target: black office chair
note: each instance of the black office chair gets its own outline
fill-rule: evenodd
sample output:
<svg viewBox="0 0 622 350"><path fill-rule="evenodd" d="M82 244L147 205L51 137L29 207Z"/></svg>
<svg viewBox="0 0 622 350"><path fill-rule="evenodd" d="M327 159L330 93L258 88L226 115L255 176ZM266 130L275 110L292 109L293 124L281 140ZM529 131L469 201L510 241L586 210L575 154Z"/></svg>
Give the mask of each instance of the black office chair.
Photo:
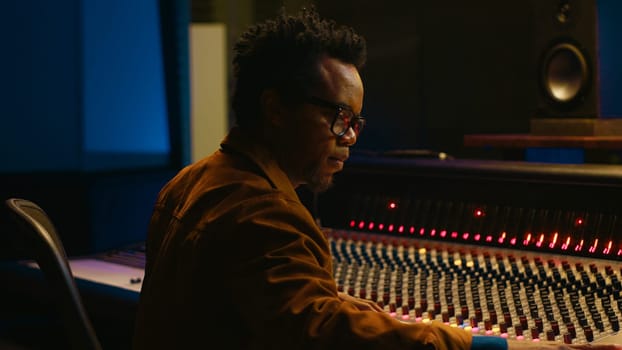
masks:
<svg viewBox="0 0 622 350"><path fill-rule="evenodd" d="M56 232L54 225L44 210L34 203L24 199L12 198L5 201L17 224L32 250L33 257L51 288L53 295L53 301L59 309L67 334L70 345L75 349L86 350L101 350L101 344L98 339L90 319L85 309L71 270L64 247Z"/></svg>

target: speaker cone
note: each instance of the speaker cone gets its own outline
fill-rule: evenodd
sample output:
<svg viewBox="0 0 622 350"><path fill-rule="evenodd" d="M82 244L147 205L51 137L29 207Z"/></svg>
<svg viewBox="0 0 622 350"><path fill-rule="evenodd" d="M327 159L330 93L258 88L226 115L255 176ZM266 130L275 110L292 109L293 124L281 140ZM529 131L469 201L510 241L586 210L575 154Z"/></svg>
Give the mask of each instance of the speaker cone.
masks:
<svg viewBox="0 0 622 350"><path fill-rule="evenodd" d="M562 43L554 46L549 50L545 56L543 70L543 86L549 97L558 103L563 104L571 103L575 101L579 98L587 83L588 79L588 66L585 57L579 48L569 43Z"/></svg>

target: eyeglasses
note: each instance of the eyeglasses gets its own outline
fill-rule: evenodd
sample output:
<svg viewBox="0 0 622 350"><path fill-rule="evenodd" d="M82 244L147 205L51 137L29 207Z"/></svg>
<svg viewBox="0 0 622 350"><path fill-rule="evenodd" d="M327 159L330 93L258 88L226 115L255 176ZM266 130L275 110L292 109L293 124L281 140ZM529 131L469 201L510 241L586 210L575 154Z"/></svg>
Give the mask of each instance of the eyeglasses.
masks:
<svg viewBox="0 0 622 350"><path fill-rule="evenodd" d="M338 137L344 136L350 127L351 127L357 136L360 134L366 123L365 118L354 114L350 107L334 103L317 97L312 96L307 98L307 102L313 105L326 108L335 109L336 113L331 124L331 131Z"/></svg>

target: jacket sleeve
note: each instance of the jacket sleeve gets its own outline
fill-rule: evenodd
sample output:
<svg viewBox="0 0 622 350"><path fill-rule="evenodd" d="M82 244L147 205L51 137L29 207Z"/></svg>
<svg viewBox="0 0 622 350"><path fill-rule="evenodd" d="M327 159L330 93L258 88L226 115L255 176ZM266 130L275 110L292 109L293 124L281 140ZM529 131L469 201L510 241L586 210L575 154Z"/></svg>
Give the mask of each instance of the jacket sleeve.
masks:
<svg viewBox="0 0 622 350"><path fill-rule="evenodd" d="M433 322L426 324L404 323L392 318L387 314L370 311L360 311L353 305L339 299L332 273L332 266L328 242L304 206L299 202L272 195L244 203L235 214L237 223L233 232L240 244L234 253L228 256L230 269L226 283L230 287L235 299L239 300L238 311L244 323L248 324L251 330L251 344L266 344L265 348L278 349L332 349L341 348L372 349L453 349L468 350L471 345L471 334L461 329L447 326L439 322Z"/></svg>

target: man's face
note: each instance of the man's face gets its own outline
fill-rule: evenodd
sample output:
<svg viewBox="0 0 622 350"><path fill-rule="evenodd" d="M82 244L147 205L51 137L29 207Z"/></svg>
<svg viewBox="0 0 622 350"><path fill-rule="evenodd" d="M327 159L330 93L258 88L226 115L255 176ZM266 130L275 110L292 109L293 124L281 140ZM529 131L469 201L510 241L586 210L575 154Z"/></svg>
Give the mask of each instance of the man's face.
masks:
<svg viewBox="0 0 622 350"><path fill-rule="evenodd" d="M349 149L357 140L357 134L349 127L342 136L335 135L331 130L331 125L338 112L337 107L331 107L327 104L321 105L306 102L301 105L292 108L286 122L284 147L289 148L281 151L283 155L281 165L288 175L295 186L305 183L313 190L318 191L326 190L332 183L333 174L342 170L344 161L349 157ZM363 85L357 69L352 65L344 63L334 58L324 57L319 60L319 74L321 83L311 91L310 97L314 98L350 109L354 115L359 115L362 109L363 97Z"/></svg>

